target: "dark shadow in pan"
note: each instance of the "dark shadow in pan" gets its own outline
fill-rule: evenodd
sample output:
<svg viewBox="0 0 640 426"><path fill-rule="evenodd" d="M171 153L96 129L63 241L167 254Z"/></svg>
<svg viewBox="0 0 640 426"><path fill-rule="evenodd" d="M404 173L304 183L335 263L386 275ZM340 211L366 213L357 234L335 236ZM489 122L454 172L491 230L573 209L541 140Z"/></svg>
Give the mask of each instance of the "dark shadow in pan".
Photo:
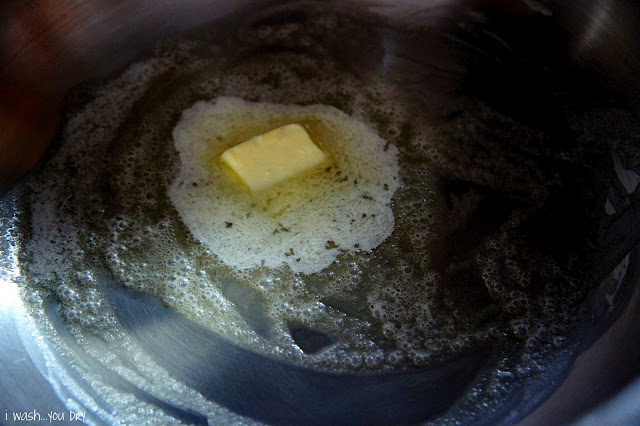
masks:
<svg viewBox="0 0 640 426"><path fill-rule="evenodd" d="M241 348L161 304L157 299L128 290L105 278L105 290L110 298L119 320L129 335L148 351L151 357L177 379L198 391L208 398L241 415L272 424L406 424L422 422L442 413L462 396L489 358L487 353L472 354L432 368L408 372L364 374L320 372L279 361Z"/></svg>

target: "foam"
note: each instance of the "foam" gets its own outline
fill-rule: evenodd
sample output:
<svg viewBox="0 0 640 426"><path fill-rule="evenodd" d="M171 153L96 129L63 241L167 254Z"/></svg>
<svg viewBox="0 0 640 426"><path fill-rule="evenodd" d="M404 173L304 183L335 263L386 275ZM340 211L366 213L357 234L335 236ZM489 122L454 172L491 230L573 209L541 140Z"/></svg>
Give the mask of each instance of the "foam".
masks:
<svg viewBox="0 0 640 426"><path fill-rule="evenodd" d="M319 271L335 261L339 253L352 254L359 250L372 250L384 241L393 231L394 221L391 205L392 197L399 185L398 149L377 135L372 129L333 107L324 105L302 106L247 102L235 97L221 97L211 102L198 102L185 112L172 133L180 159L180 170L169 190L170 200L193 235L209 247L224 263L240 270L263 267L276 268L286 265L294 272L309 274ZM280 122L305 123L316 141L329 153L331 164L320 172L302 175L274 187L256 197L247 191L238 190L217 162L218 156L249 133L259 134Z"/></svg>

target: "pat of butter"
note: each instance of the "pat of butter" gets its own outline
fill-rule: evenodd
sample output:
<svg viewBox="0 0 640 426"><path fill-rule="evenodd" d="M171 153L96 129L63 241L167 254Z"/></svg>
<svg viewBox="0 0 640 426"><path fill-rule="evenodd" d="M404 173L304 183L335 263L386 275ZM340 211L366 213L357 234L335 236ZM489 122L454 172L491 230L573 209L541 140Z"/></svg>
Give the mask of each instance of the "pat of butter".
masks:
<svg viewBox="0 0 640 426"><path fill-rule="evenodd" d="M315 145L303 127L298 124L289 124L254 137L225 151L220 157L221 161L231 168L252 191L259 191L284 181L293 176L318 165L327 155Z"/></svg>

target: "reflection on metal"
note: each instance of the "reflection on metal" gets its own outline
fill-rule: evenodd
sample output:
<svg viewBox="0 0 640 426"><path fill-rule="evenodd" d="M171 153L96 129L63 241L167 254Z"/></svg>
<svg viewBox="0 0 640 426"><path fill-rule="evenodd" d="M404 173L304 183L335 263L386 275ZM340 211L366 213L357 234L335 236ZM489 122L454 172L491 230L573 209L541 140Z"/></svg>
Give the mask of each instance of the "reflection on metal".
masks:
<svg viewBox="0 0 640 426"><path fill-rule="evenodd" d="M640 407L640 379L627 386L617 395L613 397L600 407L592 411L576 422L573 426L587 426L611 424L622 425L636 425L640 424L640 410L631 407Z"/></svg>
<svg viewBox="0 0 640 426"><path fill-rule="evenodd" d="M553 12L552 7L554 1L544 0L522 0L530 9L546 16L552 16Z"/></svg>
<svg viewBox="0 0 640 426"><path fill-rule="evenodd" d="M628 194L632 194L636 189L640 181L640 177L637 173L630 169L625 168L621 159L618 153L613 150L611 154L615 171L619 180Z"/></svg>
<svg viewBox="0 0 640 426"><path fill-rule="evenodd" d="M398 373L385 373L369 374L320 372L274 360L239 347L185 317L161 305L157 299L128 290L115 283L104 283L120 321L131 336L152 355L152 359L178 379L214 401L242 415L272 424L408 424L426 420L442 412L460 397L472 380L485 365L487 353L473 354L430 369Z"/></svg>
<svg viewBox="0 0 640 426"><path fill-rule="evenodd" d="M0 277L0 364L2 371L0 382L0 423L5 424L11 419L14 413L35 412L42 413L43 418L48 411L63 412L68 410L56 393L55 386L49 379L47 373L46 351L45 344L29 324L30 320L20 301L17 284Z"/></svg>
<svg viewBox="0 0 640 426"><path fill-rule="evenodd" d="M610 216L613 215L615 215L617 211L613 205L611 201L611 198L608 197L605 204L605 213Z"/></svg>
<svg viewBox="0 0 640 426"><path fill-rule="evenodd" d="M579 50L587 50L592 48L594 44L598 43L602 38L603 33L611 23L612 16L611 11L611 1L605 0L607 1L600 1L599 6L595 11L585 30Z"/></svg>

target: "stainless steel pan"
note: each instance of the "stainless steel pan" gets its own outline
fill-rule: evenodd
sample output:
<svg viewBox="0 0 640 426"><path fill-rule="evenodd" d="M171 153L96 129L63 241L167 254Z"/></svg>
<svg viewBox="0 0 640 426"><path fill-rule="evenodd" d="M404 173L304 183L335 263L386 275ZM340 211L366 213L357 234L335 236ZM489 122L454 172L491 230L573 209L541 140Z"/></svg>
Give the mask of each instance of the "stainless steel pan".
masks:
<svg viewBox="0 0 640 426"><path fill-rule="evenodd" d="M95 362L62 320L54 300L40 306L57 341L40 332L21 301L25 291L19 289L21 257L11 241L5 221L0 268L0 363L0 424L9 421L12 413L66 413L96 424L113 423L125 418L145 423L175 421L193 424L238 422L367 424L416 423L464 418L480 423L526 424L611 421L618 424L635 424L640 418L640 384L636 380L640 364L640 280L637 242L640 237L640 212L636 192L640 167L614 149L603 161L594 192L604 194L600 213L599 259L589 270L594 284L585 303L585 321L570 334L573 350L547 360L549 373L523 384L498 408L477 407L472 417L457 417L461 402L487 370L497 369L494 352L484 350L419 370L366 374L333 374L283 363L236 346L160 304L156 299L128 290L105 274L97 277L124 329L154 364L185 388L182 398L168 398ZM381 73L405 90L406 101L436 123L453 115L462 96L481 99L505 114L546 129L557 126L554 96L569 96L584 109L618 108L627 114L609 125L623 147L640 143L633 131L640 107L640 9L630 1L473 1L438 0L427 2L349 1L322 5L355 16L352 27L341 29L340 43L329 44L337 61L357 74ZM154 42L206 24L220 44L236 35L239 28L257 23L296 22L320 2L205 1L29 2L7 1L0 8L0 186L4 211L10 207L11 189L19 178L47 160L47 147L60 129L65 96L74 85L112 77L133 61L144 57ZM96 389L97 384L115 389L131 405L131 412L121 412ZM197 410L184 399L199 399L214 411ZM90 371L95 382L77 371Z"/></svg>

